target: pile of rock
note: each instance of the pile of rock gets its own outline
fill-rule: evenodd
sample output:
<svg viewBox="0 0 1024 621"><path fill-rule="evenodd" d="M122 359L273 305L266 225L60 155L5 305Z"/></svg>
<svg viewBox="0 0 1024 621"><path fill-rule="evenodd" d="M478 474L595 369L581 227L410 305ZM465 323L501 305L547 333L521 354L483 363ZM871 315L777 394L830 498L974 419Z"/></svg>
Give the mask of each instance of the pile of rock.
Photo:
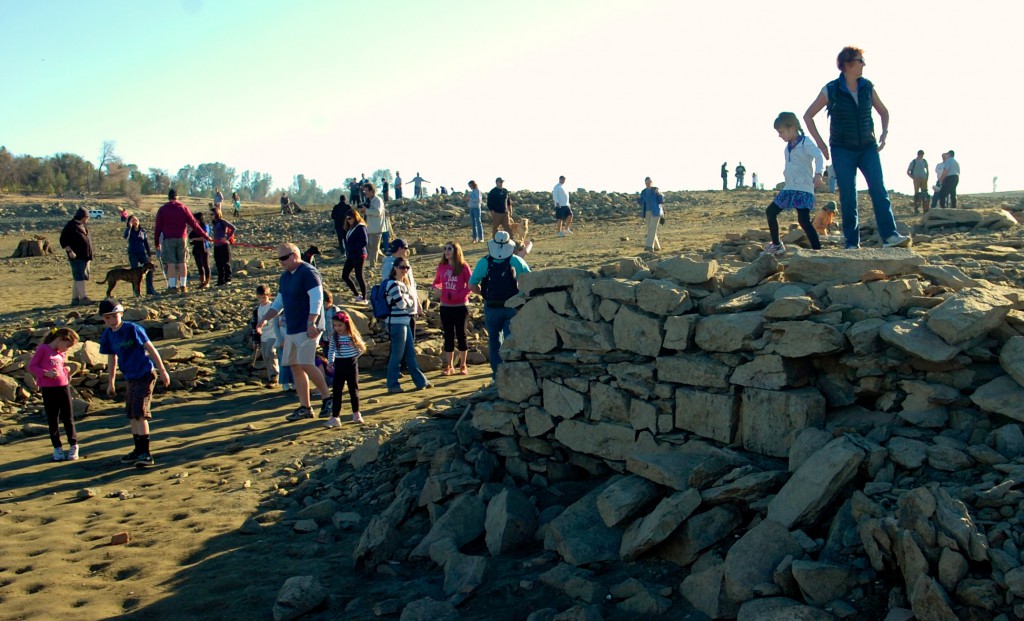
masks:
<svg viewBox="0 0 1024 621"><path fill-rule="evenodd" d="M359 492L389 504L364 529L354 554L356 565L370 570L389 561L432 560L444 573L444 595L456 606L489 581L487 570L509 555L535 554L524 566L520 589L551 588L593 615L608 604L623 612L653 615L689 605L714 618L766 619L899 618L1006 618L1024 615L1024 525L1018 516L1024 497L1015 487L1024 471L1024 410L1024 292L967 277L955 268L931 265L910 250L863 250L855 256L839 252L796 253L784 270L770 255L730 272L716 262L677 257L648 265L631 258L595 270L557 269L532 272L520 281L524 294L499 373L496 399L481 399L472 409L471 427L438 419L422 424L384 446L374 437L372 459L358 459ZM679 566L674 582L610 580L615 563L660 558ZM381 498L379 488L390 475L392 492ZM551 610L535 612L531 619L553 618Z"/></svg>
<svg viewBox="0 0 1024 621"><path fill-rule="evenodd" d="M54 253L47 238L43 236L37 236L32 239L26 239L20 240L11 258L35 257Z"/></svg>

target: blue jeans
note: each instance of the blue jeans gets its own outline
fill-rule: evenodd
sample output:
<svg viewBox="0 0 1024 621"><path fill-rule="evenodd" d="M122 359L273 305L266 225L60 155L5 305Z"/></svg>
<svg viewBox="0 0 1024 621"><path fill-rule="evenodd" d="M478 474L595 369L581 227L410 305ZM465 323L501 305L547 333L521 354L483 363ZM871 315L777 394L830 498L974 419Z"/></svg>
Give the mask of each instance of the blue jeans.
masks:
<svg viewBox="0 0 1024 621"><path fill-rule="evenodd" d="M513 308L485 306L484 311L485 326L488 333L488 354L493 377L496 377L497 366L502 362L500 356L500 346L510 333L510 323L517 311Z"/></svg>
<svg viewBox="0 0 1024 621"><path fill-rule="evenodd" d="M481 208L469 208L469 213L472 231L472 238L475 240L483 240L484 238L483 227L481 219Z"/></svg>
<svg viewBox="0 0 1024 621"><path fill-rule="evenodd" d="M428 384L428 380L419 367L416 357L413 335L409 324L397 324L388 322L391 346L386 375L386 382L388 390L399 389L400 362L405 361L410 376L417 388L423 388Z"/></svg>
<svg viewBox="0 0 1024 621"><path fill-rule="evenodd" d="M143 265L149 260L145 255L135 255L129 254L129 259L130 267L134 269ZM146 293L149 295L155 295L156 293L153 282L153 270L149 270L146 274L145 279Z"/></svg>
<svg viewBox="0 0 1024 621"><path fill-rule="evenodd" d="M856 183L856 174L858 169L865 177L872 202L877 230L883 241L897 233L891 202L884 184L879 155L876 146L872 145L863 149L855 150L832 146L832 159L839 190L842 224L846 248L858 248L860 244L859 223Z"/></svg>
<svg viewBox="0 0 1024 621"><path fill-rule="evenodd" d="M830 175L832 176L829 176L828 186L830 194L831 193L835 193L836 187L836 180L835 175Z"/></svg>

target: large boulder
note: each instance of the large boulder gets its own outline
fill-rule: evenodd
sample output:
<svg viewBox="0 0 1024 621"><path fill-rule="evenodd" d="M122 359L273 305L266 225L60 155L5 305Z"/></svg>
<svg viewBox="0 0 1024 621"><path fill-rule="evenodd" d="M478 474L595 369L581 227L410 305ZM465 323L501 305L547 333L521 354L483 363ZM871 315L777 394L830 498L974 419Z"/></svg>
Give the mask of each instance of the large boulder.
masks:
<svg viewBox="0 0 1024 621"><path fill-rule="evenodd" d="M786 276L791 281L817 284L829 282L844 283L859 282L864 274L871 270L878 270L887 276L893 276L914 273L922 266L926 264L926 259L908 249L900 248L883 248L877 249L863 248L855 252L840 250L826 250L808 251L799 249L795 251L786 268Z"/></svg>
<svg viewBox="0 0 1024 621"><path fill-rule="evenodd" d="M927 326L951 345L957 345L986 334L990 331L1000 326L1012 306L1010 300L990 290L978 288L968 288L957 292L927 313Z"/></svg>
<svg viewBox="0 0 1024 621"><path fill-rule="evenodd" d="M802 464L768 505L768 519L787 527L815 525L824 510L854 477L859 467L866 457L866 451L849 437L845 436L834 440L816 452Z"/></svg>

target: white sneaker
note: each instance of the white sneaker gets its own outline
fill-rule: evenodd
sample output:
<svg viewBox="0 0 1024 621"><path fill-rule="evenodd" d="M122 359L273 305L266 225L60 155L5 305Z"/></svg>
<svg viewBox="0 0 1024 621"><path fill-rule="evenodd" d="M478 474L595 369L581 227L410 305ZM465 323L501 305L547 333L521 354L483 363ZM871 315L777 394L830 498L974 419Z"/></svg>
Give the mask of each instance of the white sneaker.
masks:
<svg viewBox="0 0 1024 621"><path fill-rule="evenodd" d="M331 416L323 425L324 428L337 428L341 427L341 423L340 418Z"/></svg>
<svg viewBox="0 0 1024 621"><path fill-rule="evenodd" d="M897 233L884 240L883 247L906 247L910 245L911 239L909 236L905 236Z"/></svg>
<svg viewBox="0 0 1024 621"><path fill-rule="evenodd" d="M65 461L65 454L62 448L54 448L53 450L52 461L56 462Z"/></svg>
<svg viewBox="0 0 1024 621"><path fill-rule="evenodd" d="M79 450L78 445L73 445L65 455L65 459L73 461L79 459Z"/></svg>
<svg viewBox="0 0 1024 621"><path fill-rule="evenodd" d="M364 422L363 418L360 412L356 412L352 414L352 422L355 423L360 423L360 424Z"/></svg>
<svg viewBox="0 0 1024 621"><path fill-rule="evenodd" d="M771 243L767 244L764 248L762 255L767 254L778 255L785 254L786 250L784 243L780 242L779 244Z"/></svg>
<svg viewBox="0 0 1024 621"><path fill-rule="evenodd" d="M565 229L565 233L569 235L573 235L574 233L571 229L567 228Z"/></svg>

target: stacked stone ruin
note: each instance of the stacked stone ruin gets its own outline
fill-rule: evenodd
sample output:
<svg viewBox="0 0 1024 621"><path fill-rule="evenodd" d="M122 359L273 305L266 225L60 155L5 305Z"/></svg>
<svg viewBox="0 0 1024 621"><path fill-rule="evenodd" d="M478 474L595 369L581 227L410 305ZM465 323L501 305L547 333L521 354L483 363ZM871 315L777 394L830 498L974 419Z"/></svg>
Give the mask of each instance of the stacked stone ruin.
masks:
<svg viewBox="0 0 1024 621"><path fill-rule="evenodd" d="M655 556L680 565L680 595L711 618L783 619L880 618L956 619L1024 617L1024 568L1021 563L1024 450L1024 291L973 279L954 267L932 265L910 250L797 252L784 268L767 254L731 273L712 261L675 257L651 265L629 258L596 270L550 269L522 276L523 294L498 376L498 399L475 405L471 421L486 442L511 439L497 455L498 467L523 484L542 487L562 477L570 464L609 478L541 527L535 536L563 562L551 583L578 593L606 593L588 567ZM462 503L491 514L471 487L448 502L449 511L467 519ZM661 602L653 609L667 609L672 599L646 594ZM416 548L426 557L430 541Z"/></svg>

